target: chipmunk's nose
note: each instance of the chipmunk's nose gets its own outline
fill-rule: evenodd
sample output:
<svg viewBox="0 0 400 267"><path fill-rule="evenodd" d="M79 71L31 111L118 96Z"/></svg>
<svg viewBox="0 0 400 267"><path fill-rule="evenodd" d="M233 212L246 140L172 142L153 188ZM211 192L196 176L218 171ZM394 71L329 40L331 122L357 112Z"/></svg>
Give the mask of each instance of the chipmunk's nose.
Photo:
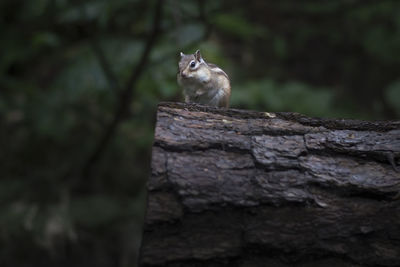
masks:
<svg viewBox="0 0 400 267"><path fill-rule="evenodd" d="M183 71L181 73L180 71L180 75L184 78L187 78L187 76Z"/></svg>

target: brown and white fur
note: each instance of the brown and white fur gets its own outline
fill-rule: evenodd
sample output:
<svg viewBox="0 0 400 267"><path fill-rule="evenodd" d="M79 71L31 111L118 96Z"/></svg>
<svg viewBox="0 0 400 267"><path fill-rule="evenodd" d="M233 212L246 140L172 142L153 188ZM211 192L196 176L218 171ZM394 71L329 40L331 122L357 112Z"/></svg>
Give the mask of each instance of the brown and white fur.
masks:
<svg viewBox="0 0 400 267"><path fill-rule="evenodd" d="M229 107L229 103L231 92L230 80L227 74L217 66L213 64L205 62L201 55L199 49L193 54L186 55L181 52L180 55L181 57L178 65L179 69L177 76L178 83L183 89L183 93L185 98L185 102L188 103L193 102L218 107Z"/></svg>

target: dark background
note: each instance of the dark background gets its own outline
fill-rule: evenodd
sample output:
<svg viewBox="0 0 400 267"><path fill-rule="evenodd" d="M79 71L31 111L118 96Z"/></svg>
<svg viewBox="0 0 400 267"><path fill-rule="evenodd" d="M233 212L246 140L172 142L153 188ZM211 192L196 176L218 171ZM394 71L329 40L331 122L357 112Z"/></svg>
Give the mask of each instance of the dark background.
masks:
<svg viewBox="0 0 400 267"><path fill-rule="evenodd" d="M136 266L145 204L145 182L148 176L157 102L163 101L182 101L181 92L176 83L178 52L192 53L199 48L207 61L217 64L230 75L233 89L231 107L264 111L296 111L312 116L370 119L396 119L400 118L400 0L363 0L201 1L162 0L158 1L121 0L110 1L24 0L1 0L0 5L1 54L0 69L0 266Z"/></svg>

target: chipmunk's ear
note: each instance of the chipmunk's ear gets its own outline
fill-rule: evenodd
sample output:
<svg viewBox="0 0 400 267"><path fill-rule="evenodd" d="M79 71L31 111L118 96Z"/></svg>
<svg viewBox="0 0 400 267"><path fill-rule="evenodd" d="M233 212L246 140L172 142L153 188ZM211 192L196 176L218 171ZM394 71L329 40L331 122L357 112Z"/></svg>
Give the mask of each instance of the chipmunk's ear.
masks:
<svg viewBox="0 0 400 267"><path fill-rule="evenodd" d="M180 52L180 57L182 57L186 55L182 52Z"/></svg>
<svg viewBox="0 0 400 267"><path fill-rule="evenodd" d="M195 57L197 61L202 62L203 60L202 56L201 55L200 50L197 50L195 53Z"/></svg>

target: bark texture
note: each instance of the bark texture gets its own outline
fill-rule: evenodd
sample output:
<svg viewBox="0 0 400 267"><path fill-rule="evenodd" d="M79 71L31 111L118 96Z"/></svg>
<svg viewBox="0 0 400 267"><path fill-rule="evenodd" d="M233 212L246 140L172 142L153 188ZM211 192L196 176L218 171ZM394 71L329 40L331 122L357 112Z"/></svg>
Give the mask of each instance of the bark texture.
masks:
<svg viewBox="0 0 400 267"><path fill-rule="evenodd" d="M174 103L161 103L158 110L152 158L152 172L148 184L148 202L140 261L140 266L342 266L400 266L400 202L397 196L400 190L400 173L395 171L394 165L399 164L400 152L400 121L376 122L312 118L294 113L267 113L229 109L219 109L197 105Z"/></svg>

